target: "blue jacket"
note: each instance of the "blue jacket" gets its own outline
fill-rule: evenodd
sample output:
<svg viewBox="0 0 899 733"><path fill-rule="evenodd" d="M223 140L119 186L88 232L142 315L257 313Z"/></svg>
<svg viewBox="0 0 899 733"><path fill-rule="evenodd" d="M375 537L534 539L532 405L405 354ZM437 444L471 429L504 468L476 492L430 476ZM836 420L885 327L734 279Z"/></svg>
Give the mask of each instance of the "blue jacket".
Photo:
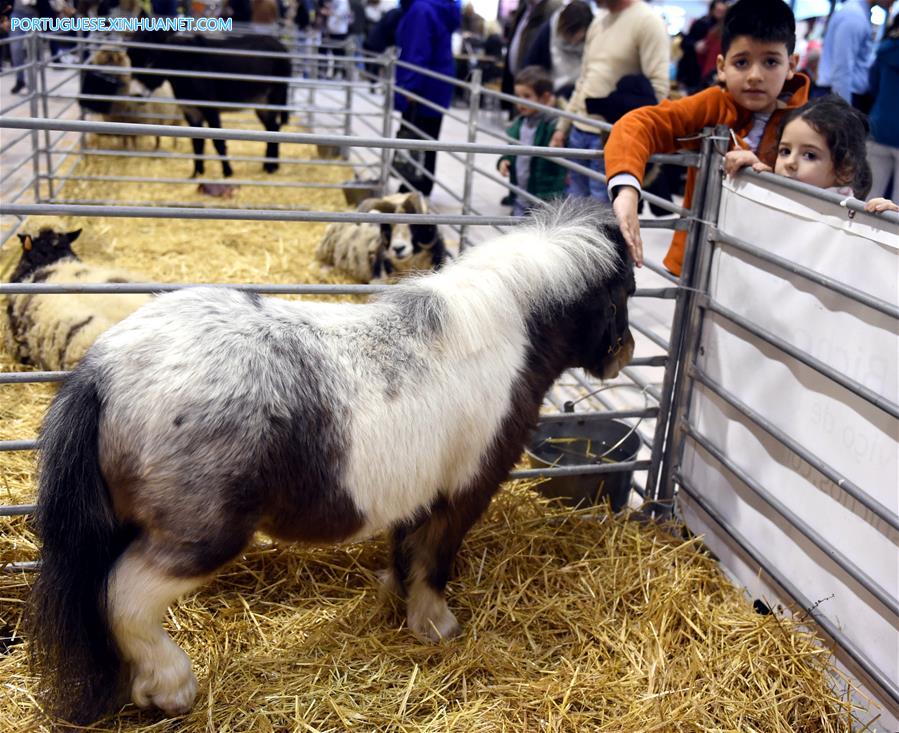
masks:
<svg viewBox="0 0 899 733"><path fill-rule="evenodd" d="M862 94L868 91L868 73L873 49L872 28L870 17L871 8L868 0L847 0L831 18L825 34L819 68L818 84L827 87L851 104L853 94Z"/></svg>
<svg viewBox="0 0 899 733"><path fill-rule="evenodd" d="M872 138L878 143L899 148L899 95L899 38L887 38L882 42L870 71L870 90L875 99L869 118Z"/></svg>
<svg viewBox="0 0 899 733"><path fill-rule="evenodd" d="M407 62L451 77L455 77L455 65L451 45L451 35L461 24L461 9L457 0L400 0L404 12L397 28L396 41L400 49L400 61ZM416 94L445 108L449 107L453 92L452 85L399 66L396 72L396 82L399 87ZM411 101L399 92L395 97L395 108L403 112ZM421 105L420 113L425 116L439 116L441 112Z"/></svg>

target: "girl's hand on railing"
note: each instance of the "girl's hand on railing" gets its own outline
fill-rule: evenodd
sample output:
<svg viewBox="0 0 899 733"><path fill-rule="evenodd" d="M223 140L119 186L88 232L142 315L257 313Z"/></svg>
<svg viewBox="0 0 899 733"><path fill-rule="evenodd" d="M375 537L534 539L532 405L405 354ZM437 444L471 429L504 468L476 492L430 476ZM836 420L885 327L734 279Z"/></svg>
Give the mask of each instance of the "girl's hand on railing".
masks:
<svg viewBox="0 0 899 733"><path fill-rule="evenodd" d="M881 197L877 197L871 199L865 203L865 211L871 213L880 213L888 211L892 211L899 212L899 205L888 199Z"/></svg>
<svg viewBox="0 0 899 733"><path fill-rule="evenodd" d="M498 168L499 172L502 177L509 177L510 169L510 163L508 159L504 159L499 162Z"/></svg>
<svg viewBox="0 0 899 733"><path fill-rule="evenodd" d="M638 204L640 196L639 191L631 186L621 186L616 188L616 193L613 203L613 209L623 236L628 247L628 251L637 268L643 266L643 250L638 215Z"/></svg>
<svg viewBox="0 0 899 733"><path fill-rule="evenodd" d="M553 133L549 143L550 147L560 148L564 148L566 144L566 140L567 136L566 133L560 130L558 130Z"/></svg>

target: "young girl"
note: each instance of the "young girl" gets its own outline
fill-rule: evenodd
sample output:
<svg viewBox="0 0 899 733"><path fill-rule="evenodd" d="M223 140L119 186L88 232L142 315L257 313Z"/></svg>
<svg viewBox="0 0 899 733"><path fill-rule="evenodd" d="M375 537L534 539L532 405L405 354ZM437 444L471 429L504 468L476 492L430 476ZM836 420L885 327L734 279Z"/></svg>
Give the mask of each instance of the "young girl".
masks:
<svg viewBox="0 0 899 733"><path fill-rule="evenodd" d="M778 132L778 152L773 172L821 188L836 190L843 195L852 195L863 200L870 190L872 177L866 156L867 123L864 117L841 98L835 95L828 95L809 102L785 116ZM743 167L750 166L757 171L772 171L752 151L740 149L729 152L725 158L725 171L732 177ZM899 211L899 206L885 198L873 198L865 203L865 210L869 212Z"/></svg>

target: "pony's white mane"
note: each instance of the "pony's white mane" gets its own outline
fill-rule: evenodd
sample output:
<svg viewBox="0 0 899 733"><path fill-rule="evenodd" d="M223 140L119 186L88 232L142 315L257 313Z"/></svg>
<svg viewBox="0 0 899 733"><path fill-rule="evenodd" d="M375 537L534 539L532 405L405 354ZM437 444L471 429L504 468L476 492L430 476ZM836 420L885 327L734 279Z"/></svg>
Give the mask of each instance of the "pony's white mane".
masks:
<svg viewBox="0 0 899 733"><path fill-rule="evenodd" d="M615 244L604 235L605 227L614 221L614 215L606 208L589 201L570 199L538 207L531 215L531 221L506 234L468 249L460 258L439 272L418 277L398 287L424 288L433 292L448 306L453 336L457 346L465 350L482 348L510 328L518 330L528 315L541 312L563 303L573 302L611 277L620 265L620 258Z"/></svg>
<svg viewBox="0 0 899 733"><path fill-rule="evenodd" d="M531 214L532 221L498 238L470 248L453 266L434 276L433 284L442 290L444 285L440 280L450 281L454 285L475 285L493 280L491 287L501 284L531 308L574 300L586 289L611 276L619 265L619 256L614 245L603 233L604 225L613 220L609 210L577 199L568 200L540 207Z"/></svg>

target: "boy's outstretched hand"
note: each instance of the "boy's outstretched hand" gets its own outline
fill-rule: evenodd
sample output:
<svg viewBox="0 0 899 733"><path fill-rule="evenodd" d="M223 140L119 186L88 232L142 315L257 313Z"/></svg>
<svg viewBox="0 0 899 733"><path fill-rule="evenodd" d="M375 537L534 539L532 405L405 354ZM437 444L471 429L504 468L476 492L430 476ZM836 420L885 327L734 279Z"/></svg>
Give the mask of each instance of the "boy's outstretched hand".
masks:
<svg viewBox="0 0 899 733"><path fill-rule="evenodd" d="M754 171L761 172L771 172L772 168L760 161L753 151L741 149L730 151L725 155L724 164L725 173L730 177L734 177L743 167L751 166Z"/></svg>
<svg viewBox="0 0 899 733"><path fill-rule="evenodd" d="M639 191L631 186L621 186L618 190L613 202L613 209L623 236L628 247L629 254L638 268L643 266L643 250L638 215L638 204L640 196Z"/></svg>

